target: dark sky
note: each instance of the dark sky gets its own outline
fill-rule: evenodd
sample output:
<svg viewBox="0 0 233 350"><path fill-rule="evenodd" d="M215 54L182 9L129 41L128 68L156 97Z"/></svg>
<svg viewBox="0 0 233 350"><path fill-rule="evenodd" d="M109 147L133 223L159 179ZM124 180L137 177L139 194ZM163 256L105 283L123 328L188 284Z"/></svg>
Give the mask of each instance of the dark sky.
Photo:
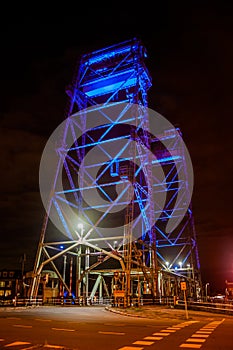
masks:
<svg viewBox="0 0 233 350"><path fill-rule="evenodd" d="M126 9L123 4L110 8L99 6L73 9L70 5L62 11L47 13L42 9L20 14L5 10L1 12L0 99L0 145L1 163L0 186L1 234L0 268L20 268L20 258L25 253L27 258L26 268L31 269L33 265L44 213L39 191L38 176L40 158L47 139L53 131L64 119L64 113L67 101L65 90L66 86L71 83L76 66L82 54L137 37L142 40L149 54L146 63L152 77L153 87L148 91L149 107L160 113L173 124L180 127L192 160L194 171L194 189L192 202L197 235L203 283L209 282L212 290L224 290L224 279L233 280L232 183L232 136L233 132L232 123L233 101L232 95L233 31L233 15L231 2L208 2L204 5L197 1L180 4L164 1L162 5L147 6L143 9L143 4Z"/></svg>

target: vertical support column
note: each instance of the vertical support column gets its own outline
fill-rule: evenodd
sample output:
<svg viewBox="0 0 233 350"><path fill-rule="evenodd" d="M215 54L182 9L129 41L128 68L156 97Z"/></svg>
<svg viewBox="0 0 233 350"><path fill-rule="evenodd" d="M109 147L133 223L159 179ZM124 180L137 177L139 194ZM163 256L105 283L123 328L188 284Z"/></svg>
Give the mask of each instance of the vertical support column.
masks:
<svg viewBox="0 0 233 350"><path fill-rule="evenodd" d="M85 275L85 287L84 296L86 299L87 301L89 289L89 275L88 270L90 266L89 265L89 261L90 257L89 256L90 252L90 248L88 247L86 247L85 254L85 272L86 270Z"/></svg>
<svg viewBox="0 0 233 350"><path fill-rule="evenodd" d="M72 296L72 289L73 275L72 277L73 271L73 259L71 256L70 263L70 279L69 292L69 296Z"/></svg>
<svg viewBox="0 0 233 350"><path fill-rule="evenodd" d="M152 235L151 250L152 268L152 291L153 297L159 296L160 295L160 291L158 289L158 267L157 258L156 247L156 243L154 231L156 229L152 228Z"/></svg>
<svg viewBox="0 0 233 350"><path fill-rule="evenodd" d="M63 280L65 283L66 271L66 267L67 257L65 254L63 257ZM65 289L64 282L63 284L62 291L63 296L64 298L64 293Z"/></svg>
<svg viewBox="0 0 233 350"><path fill-rule="evenodd" d="M101 279L99 285L99 302L103 297L103 289L102 291L103 285L103 278L101 275Z"/></svg>
<svg viewBox="0 0 233 350"><path fill-rule="evenodd" d="M78 248L77 256L76 261L76 297L79 298L80 298L81 294L81 251L82 247L81 244Z"/></svg>

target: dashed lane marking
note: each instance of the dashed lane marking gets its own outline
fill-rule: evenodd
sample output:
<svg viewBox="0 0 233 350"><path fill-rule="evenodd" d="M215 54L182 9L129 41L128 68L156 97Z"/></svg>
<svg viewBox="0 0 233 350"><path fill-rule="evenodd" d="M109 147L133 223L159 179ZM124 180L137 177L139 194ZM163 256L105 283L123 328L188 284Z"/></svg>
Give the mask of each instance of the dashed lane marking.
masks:
<svg viewBox="0 0 233 350"><path fill-rule="evenodd" d="M75 330L74 329L70 329L56 328L52 328L52 330L61 331L74 332Z"/></svg>
<svg viewBox="0 0 233 350"><path fill-rule="evenodd" d="M37 319L34 320L36 321L49 322L53 321L49 319L41 319L37 318Z"/></svg>
<svg viewBox="0 0 233 350"><path fill-rule="evenodd" d="M99 331L98 333L102 334L111 335L125 335L125 333L121 332L112 332L108 331L110 332L104 331Z"/></svg>
<svg viewBox="0 0 233 350"><path fill-rule="evenodd" d="M119 350L142 350L145 348L142 347L138 347L126 346L118 349Z"/></svg>
<svg viewBox="0 0 233 350"><path fill-rule="evenodd" d="M42 347L44 348L57 349L64 349L64 346L60 346L54 345L46 344Z"/></svg>
<svg viewBox="0 0 233 350"><path fill-rule="evenodd" d="M116 323L118 324L110 323L104 323L105 326L112 326L123 327L127 324L123 323Z"/></svg>
<svg viewBox="0 0 233 350"><path fill-rule="evenodd" d="M29 326L25 325L19 325L15 324L17 325L13 325L13 327L24 328L32 328L32 326L28 325Z"/></svg>

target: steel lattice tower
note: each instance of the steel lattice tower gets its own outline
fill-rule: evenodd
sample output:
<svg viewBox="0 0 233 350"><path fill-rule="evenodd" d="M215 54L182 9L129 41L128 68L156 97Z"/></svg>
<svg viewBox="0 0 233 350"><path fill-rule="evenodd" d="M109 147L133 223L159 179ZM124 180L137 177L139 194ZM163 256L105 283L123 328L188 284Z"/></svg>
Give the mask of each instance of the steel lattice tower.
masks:
<svg viewBox="0 0 233 350"><path fill-rule="evenodd" d="M109 275L112 279L112 292L124 298L125 305L130 305L130 297L135 293L134 279L138 278L137 295L149 292L153 297L178 294L179 282L184 278L189 284L190 295L196 295L200 284L200 270L192 209L189 207L183 219L174 231L166 233L166 225L171 216L179 218L185 205L185 181L186 165L184 161L180 130L176 129L165 130L159 139L150 134L147 114L148 100L147 94L152 84L151 77L145 65L146 51L140 40L134 39L81 56L72 84L66 91L69 97L62 140L57 150L59 157L57 174L62 173L63 183L63 190L58 192L56 175L48 203L48 207L41 233L34 269L34 276L30 290L30 296L37 296L40 275L44 266L50 263L58 275L63 285L71 295L71 290L56 263L63 256L69 255L76 258L76 285L75 296L80 297L82 284L84 296L93 296L98 288L103 284L107 293L111 293L107 287L104 278ZM49 219L51 212L58 217L67 240L61 239L51 240L50 223ZM166 194L165 206L161 211L154 198L161 193ZM163 182L154 177L152 169L156 171L156 167L162 167L165 175ZM93 193L98 193L101 200L89 206L87 201L93 197ZM116 155L109 150L115 148L115 142L123 142ZM75 217L66 214L64 205L71 206ZM95 284L90 286L88 280L90 274L97 276ZM99 151L86 162L94 147ZM151 226L158 211L160 214L155 224ZM77 216L83 226L78 230ZM72 141L72 146L67 149L68 139ZM178 197L179 201L174 212L174 203ZM156 161L150 157L150 153L156 154ZM97 126L93 126L93 117L98 121ZM182 265L175 267L178 260L182 260ZM124 156L124 149L128 150L127 157ZM179 192L182 187L183 195L179 197ZM121 194L115 190L121 187ZM98 159L100 153L105 155Z"/></svg>

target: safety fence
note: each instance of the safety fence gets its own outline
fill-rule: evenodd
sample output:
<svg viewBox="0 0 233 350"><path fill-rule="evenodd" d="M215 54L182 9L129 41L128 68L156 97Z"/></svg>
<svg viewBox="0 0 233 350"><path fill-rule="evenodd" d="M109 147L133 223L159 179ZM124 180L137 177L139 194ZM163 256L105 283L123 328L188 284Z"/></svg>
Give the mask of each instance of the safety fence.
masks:
<svg viewBox="0 0 233 350"><path fill-rule="evenodd" d="M68 307L81 306L104 306L119 307L123 308L126 306L124 298L89 298L91 297L86 298L82 297L78 298L66 297L51 298L47 298L44 300L39 297L37 298L17 298L10 300L0 300L0 306L5 307L20 307L55 306ZM161 298L131 298L127 303L127 307L138 307L154 305L161 306L167 306L177 308L185 308L185 302L174 297L165 297ZM190 310L203 311L215 313L222 313L230 315L233 315L233 300L225 302L218 303L210 302L201 302L187 301L186 307Z"/></svg>
<svg viewBox="0 0 233 350"><path fill-rule="evenodd" d="M101 298L95 297L82 297L76 298L68 296L66 297L52 297L44 299L39 297L37 298L17 298L9 300L5 300L0 302L0 306L40 306L45 305L50 306L54 305L55 306L89 306L108 305L120 307L124 307L125 305L124 298L120 298L102 297ZM158 298L139 298L135 297L137 298L132 298L127 302L132 306L159 305L174 305L174 297Z"/></svg>
<svg viewBox="0 0 233 350"><path fill-rule="evenodd" d="M15 299L4 300L0 300L0 306L5 307L10 306L14 307L27 306L42 306L43 304L43 299L41 298L13 298Z"/></svg>

